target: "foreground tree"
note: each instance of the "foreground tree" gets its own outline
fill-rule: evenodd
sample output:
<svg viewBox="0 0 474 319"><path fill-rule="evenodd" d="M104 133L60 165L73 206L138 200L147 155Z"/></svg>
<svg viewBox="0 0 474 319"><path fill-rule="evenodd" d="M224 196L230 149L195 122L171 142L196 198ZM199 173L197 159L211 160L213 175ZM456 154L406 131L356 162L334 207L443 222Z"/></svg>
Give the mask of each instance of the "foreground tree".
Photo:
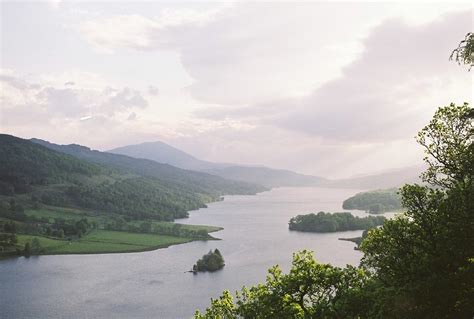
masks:
<svg viewBox="0 0 474 319"><path fill-rule="evenodd" d="M349 266L345 268L334 267L328 264L321 264L316 262L311 252L303 251L293 255L292 268L288 274L283 274L278 266L270 267L266 282L249 288L244 287L236 296L235 303L232 296L227 290L220 298L211 301L211 305L204 313L196 312L195 318L201 319L232 318L314 318L356 318L368 308L369 302L363 300L361 291L365 285L368 279L364 270Z"/></svg>
<svg viewBox="0 0 474 319"><path fill-rule="evenodd" d="M470 65L469 70L471 69L474 64L474 33L468 32L465 37L459 44L457 48L451 53L450 59L453 59L460 64Z"/></svg>
<svg viewBox="0 0 474 319"><path fill-rule="evenodd" d="M271 268L266 282L237 293L235 302L229 291L213 301L204 314L197 312L195 318L400 318L474 318L474 212L473 169L474 165L472 109L466 104L459 106L452 104L438 110L430 123L418 134L418 142L426 148L428 169L421 177L429 186L407 185L400 190L403 205L407 210L403 216L385 222L382 227L370 230L360 246L364 254L361 268L350 267L340 268L317 263L309 252L305 251L295 254L292 267L288 274L283 274L278 266Z"/></svg>
<svg viewBox="0 0 474 319"><path fill-rule="evenodd" d="M430 186L406 185L401 189L402 203L407 210L403 216L386 222L384 226L370 231L367 238L361 243L361 250L365 253L361 264L377 279L380 297L385 295L385 301L379 305L378 313L384 318L472 318L474 314L474 266L474 208L473 171L474 164L473 143L474 133L472 119L468 116L473 110L466 104L459 106L452 105L438 109L429 125L422 129L418 136L418 141L426 149L428 169L421 177Z"/></svg>

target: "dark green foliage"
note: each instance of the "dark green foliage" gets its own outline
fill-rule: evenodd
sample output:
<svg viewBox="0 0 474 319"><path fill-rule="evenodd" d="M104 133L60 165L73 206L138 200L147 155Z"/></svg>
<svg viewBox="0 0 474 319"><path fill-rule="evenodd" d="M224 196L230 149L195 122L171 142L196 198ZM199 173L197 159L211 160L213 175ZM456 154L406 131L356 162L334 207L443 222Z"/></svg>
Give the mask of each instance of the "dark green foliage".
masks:
<svg viewBox="0 0 474 319"><path fill-rule="evenodd" d="M268 319L292 318L296 319L313 318L355 318L364 317L370 302L361 298L361 292L368 279L364 271L350 266L343 268L334 267L328 264L317 263L310 252L304 251L293 255L292 268L288 274L283 274L280 268L276 266L269 269L266 282L249 288L243 287L240 293L236 293L236 299L235 304L231 294L226 290L220 298L211 301L211 306L203 314L198 311L195 315L195 319L213 319L218 318L235 319L239 318Z"/></svg>
<svg viewBox="0 0 474 319"><path fill-rule="evenodd" d="M306 232L332 232L352 230L360 230L372 228L381 225L385 222L385 217L381 216L370 216L362 218L356 217L349 213L328 213L320 212L316 214L299 215L290 219L289 224L289 229Z"/></svg>
<svg viewBox="0 0 474 319"><path fill-rule="evenodd" d="M397 189L389 189L385 190L381 190L366 192L362 192L355 195L347 199L343 203L343 209L351 209L364 210L369 213L373 214L384 213L384 212L396 210L401 208L401 199Z"/></svg>
<svg viewBox="0 0 474 319"><path fill-rule="evenodd" d="M450 59L453 59L461 65L462 64L469 65L469 71L474 64L474 33L468 32L465 37L459 44L457 48L451 53Z"/></svg>
<svg viewBox="0 0 474 319"><path fill-rule="evenodd" d="M230 181L211 175L184 170L147 160L140 160L125 156L94 151L78 145L62 146L42 142L45 146L8 135L0 135L0 191L12 198L24 193L29 193L27 202L30 207L37 207L42 204L65 207L79 207L87 209L130 216L135 219L151 218L161 220L170 220L187 217L187 211L205 207L206 203L219 198L225 194L245 194L265 190L262 187L239 182ZM25 220L18 209L0 207L0 215L15 220ZM53 151L52 148L62 152Z"/></svg>
<svg viewBox="0 0 474 319"><path fill-rule="evenodd" d="M85 218L76 221L72 220L67 220L60 218L56 218L51 226L45 227L43 232L46 234L46 232L50 232L49 236L53 237L62 238L65 236L73 237L77 237L79 238L86 234L93 229L93 225ZM24 232L26 233L32 233L31 232Z"/></svg>
<svg viewBox="0 0 474 319"><path fill-rule="evenodd" d="M30 242L26 242L28 243L25 243L23 251L24 256L28 257L30 256L32 252L31 250L31 246Z"/></svg>
<svg viewBox="0 0 474 319"><path fill-rule="evenodd" d="M200 259L199 259L193 267L193 271L197 272L208 271L215 271L220 269L224 267L225 263L223 258L219 250L215 249L214 251L211 250Z"/></svg>
<svg viewBox="0 0 474 319"><path fill-rule="evenodd" d="M417 140L425 149L426 156L424 160L428 164L428 168L422 175L423 180L434 186L446 188L450 188L458 184L463 184L467 183L474 172L474 168L472 164L474 156L474 148L472 143L474 139L474 132L472 123L473 119L473 109L466 103L460 106L453 104L439 108L430 123L419 132L417 136Z"/></svg>
<svg viewBox="0 0 474 319"><path fill-rule="evenodd" d="M59 145L36 139L31 139L34 142L59 152L68 154L80 159L114 168L123 171L142 176L156 178L162 185L171 190L201 194L215 198L225 194L254 194L261 191L266 190L263 186L230 180L204 173L181 169L167 164L162 164L151 160L92 150L86 147L74 144L70 145Z"/></svg>
<svg viewBox="0 0 474 319"><path fill-rule="evenodd" d="M10 199L7 205L7 202L0 202L0 217L2 217L13 220L20 221L24 221L28 218L27 217L24 212L24 209L22 205L17 203L14 199Z"/></svg>
<svg viewBox="0 0 474 319"><path fill-rule="evenodd" d="M36 254L38 254L42 252L43 250L41 245L39 239L35 237L31 242L31 253Z"/></svg>
<svg viewBox="0 0 474 319"><path fill-rule="evenodd" d="M5 233L2 233L0 227L0 252L11 250L15 250L14 249L17 243L17 238L16 234L9 231L5 230L4 229Z"/></svg>
<svg viewBox="0 0 474 319"><path fill-rule="evenodd" d="M378 295L387 302L378 303L377 310L381 317L396 318L472 318L474 314L474 244L474 198L473 169L474 165L473 146L473 129L472 120L467 117L472 111L467 105L459 106L452 105L438 109L433 119L418 135L418 140L425 148L428 156L425 160L429 166L422 178L431 186L407 185L401 189L403 206L408 210L404 216L387 222L381 228L370 231L367 239L363 241L361 248L364 253L363 266L373 272L378 285Z"/></svg>
<svg viewBox="0 0 474 319"><path fill-rule="evenodd" d="M104 170L96 165L81 161L71 156L51 151L45 147L34 144L26 140L21 139L8 135L0 134L0 180L2 184L0 188L5 196L17 193L26 193L31 191L33 185L44 185L56 183L62 183L74 181L79 176L88 176L97 175Z"/></svg>

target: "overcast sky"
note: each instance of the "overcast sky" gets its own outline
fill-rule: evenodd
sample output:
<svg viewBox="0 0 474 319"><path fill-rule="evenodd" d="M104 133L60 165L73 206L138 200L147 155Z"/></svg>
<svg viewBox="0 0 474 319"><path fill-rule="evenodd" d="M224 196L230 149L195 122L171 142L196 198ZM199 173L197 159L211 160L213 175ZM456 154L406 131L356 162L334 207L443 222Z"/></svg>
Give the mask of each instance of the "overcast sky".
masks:
<svg viewBox="0 0 474 319"><path fill-rule="evenodd" d="M250 164L260 164L328 177L340 177L420 164L422 153L412 137L430 118L438 106L472 101L472 73L447 58L467 32L473 30L473 8L470 2L447 2L443 4L429 4L341 2L223 2L219 3L183 2L73 2L65 1L27 2L1 1L0 132L27 138L36 137L63 144L77 143L101 150L148 141L161 140L205 160Z"/></svg>

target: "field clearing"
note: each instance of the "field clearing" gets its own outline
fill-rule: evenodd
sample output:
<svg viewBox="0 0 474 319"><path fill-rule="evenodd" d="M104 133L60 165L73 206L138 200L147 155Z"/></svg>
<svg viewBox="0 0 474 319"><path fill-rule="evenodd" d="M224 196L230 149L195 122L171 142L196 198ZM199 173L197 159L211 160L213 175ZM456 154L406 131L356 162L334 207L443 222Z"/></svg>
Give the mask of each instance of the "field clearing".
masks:
<svg viewBox="0 0 474 319"><path fill-rule="evenodd" d="M34 239L35 237L39 239L41 245L44 250L43 255L66 254L84 254L107 253L135 252L151 250L167 247L171 245L184 243L192 241L194 239L188 238L150 234L144 234L113 231L105 231L100 230L94 231L80 239L71 241L66 240L52 239L40 236L24 235L18 235L18 247L24 247L25 243Z"/></svg>

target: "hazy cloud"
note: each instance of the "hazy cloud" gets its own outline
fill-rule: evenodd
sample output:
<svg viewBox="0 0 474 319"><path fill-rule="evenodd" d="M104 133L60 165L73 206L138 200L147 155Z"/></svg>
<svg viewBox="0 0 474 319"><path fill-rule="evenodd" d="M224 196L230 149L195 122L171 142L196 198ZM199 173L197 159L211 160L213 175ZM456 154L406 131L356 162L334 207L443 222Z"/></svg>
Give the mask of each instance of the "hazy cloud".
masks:
<svg viewBox="0 0 474 319"><path fill-rule="evenodd" d="M157 96L159 92L159 89L157 87L150 85L148 88L148 94L153 96Z"/></svg>
<svg viewBox="0 0 474 319"><path fill-rule="evenodd" d="M16 75L2 75L0 78L0 84L2 93L0 97L2 104L2 117L3 125L15 125L18 121L23 122L20 118L22 113L26 119L32 114L39 118L47 118L49 122L54 119L63 119L84 121L88 121L103 116L118 116L122 113L130 110L147 108L148 102L140 91L126 87L117 89L111 87L101 88L85 88L75 85L76 86L67 85L66 88L44 83L42 84L32 84L26 79ZM44 116L39 116L40 113L44 113Z"/></svg>
<svg viewBox="0 0 474 319"><path fill-rule="evenodd" d="M472 16L472 11L462 13L452 14L430 23L416 26L409 25L400 20L390 20L375 28L363 42L363 51L357 59L343 69L341 76L322 85L306 96L281 98L246 107L207 107L195 112L196 116L213 120L234 119L264 123L331 140L345 141L346 143L372 141L392 140L412 137L433 113L435 108L454 99L459 103L472 100L472 77L465 70L448 60L449 54L470 27Z"/></svg>
<svg viewBox="0 0 474 319"><path fill-rule="evenodd" d="M365 49L361 57L345 68L341 77L324 85L305 98L284 102L289 112L276 121L277 125L291 129L331 139L338 139L348 141L364 141L394 139L412 136L431 116L436 107L443 103L468 101L472 100L472 77L463 69L448 60L449 54L470 27L472 20L472 11L450 15L429 24L418 26L410 26L400 21L389 21L376 28L364 42Z"/></svg>

